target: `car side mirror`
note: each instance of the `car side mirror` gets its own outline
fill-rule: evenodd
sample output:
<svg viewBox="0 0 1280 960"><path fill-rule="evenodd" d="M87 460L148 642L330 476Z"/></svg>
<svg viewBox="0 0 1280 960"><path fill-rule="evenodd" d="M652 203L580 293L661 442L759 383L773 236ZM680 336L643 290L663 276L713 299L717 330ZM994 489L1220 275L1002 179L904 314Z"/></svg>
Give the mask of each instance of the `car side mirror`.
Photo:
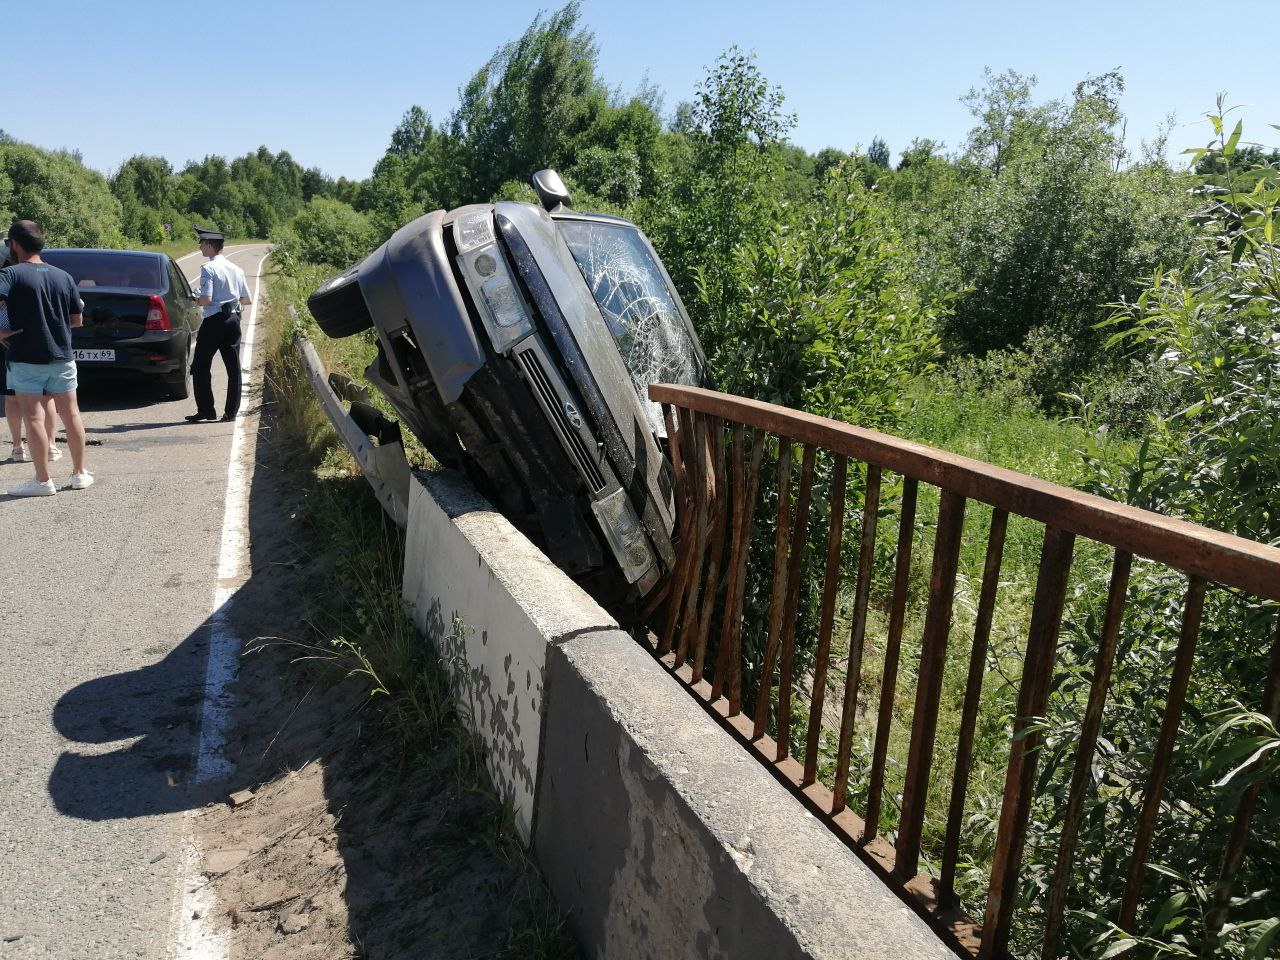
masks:
<svg viewBox="0 0 1280 960"><path fill-rule="evenodd" d="M550 211L561 205L570 207L570 195L563 181L556 171L549 169L544 169L534 174L532 178L532 184L544 209Z"/></svg>

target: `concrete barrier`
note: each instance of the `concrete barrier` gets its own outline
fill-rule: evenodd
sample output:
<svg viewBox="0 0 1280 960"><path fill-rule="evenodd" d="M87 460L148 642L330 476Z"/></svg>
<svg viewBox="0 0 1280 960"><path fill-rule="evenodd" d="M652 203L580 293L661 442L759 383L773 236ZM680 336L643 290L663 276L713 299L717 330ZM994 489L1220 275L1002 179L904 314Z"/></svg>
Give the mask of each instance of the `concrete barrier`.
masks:
<svg viewBox="0 0 1280 960"><path fill-rule="evenodd" d="M450 662L486 745L495 782L515 801L521 826L586 955L609 958L891 958L907 960L951 957L932 931L707 715L659 664L458 476L417 474L410 490L404 592L418 622Z"/></svg>
<svg viewBox="0 0 1280 960"><path fill-rule="evenodd" d="M496 786L515 806L517 823L528 840L532 835L544 695L546 657L550 645L560 639L617 625L600 607L482 498L460 473L416 473L410 486L403 594L417 626L435 644L451 673L472 727L485 743L487 764Z"/></svg>

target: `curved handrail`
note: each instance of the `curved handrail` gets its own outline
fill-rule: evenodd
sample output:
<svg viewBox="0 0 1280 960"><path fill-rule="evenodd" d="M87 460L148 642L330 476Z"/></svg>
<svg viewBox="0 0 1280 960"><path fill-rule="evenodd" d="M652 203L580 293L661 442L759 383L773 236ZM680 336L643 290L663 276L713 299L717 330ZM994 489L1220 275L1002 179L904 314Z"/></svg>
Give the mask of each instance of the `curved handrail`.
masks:
<svg viewBox="0 0 1280 960"><path fill-rule="evenodd" d="M649 387L650 398L831 450L952 492L1167 565L1223 585L1238 588L1267 599L1280 600L1280 549L1192 523L1121 503L910 441L772 404L688 386L656 384Z"/></svg>

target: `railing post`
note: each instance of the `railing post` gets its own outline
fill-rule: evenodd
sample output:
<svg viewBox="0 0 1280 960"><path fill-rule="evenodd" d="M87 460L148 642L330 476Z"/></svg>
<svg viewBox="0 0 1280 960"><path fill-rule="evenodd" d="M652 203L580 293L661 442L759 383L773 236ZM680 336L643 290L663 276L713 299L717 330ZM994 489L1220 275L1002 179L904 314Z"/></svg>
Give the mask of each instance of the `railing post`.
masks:
<svg viewBox="0 0 1280 960"><path fill-rule="evenodd" d="M859 565L843 699L832 812L836 813L843 809L846 803L853 733L857 709L857 695L861 672L861 663L865 640L865 625L869 600L877 523L881 476L880 468L868 466L864 504Z"/></svg>
<svg viewBox="0 0 1280 960"><path fill-rule="evenodd" d="M778 490L778 506L772 588L766 645L764 650L754 718L753 740L765 735L772 681L772 675L778 647L785 601L787 561L791 515L790 478L792 443L788 437L779 437Z"/></svg>
<svg viewBox="0 0 1280 960"><path fill-rule="evenodd" d="M894 584L885 654L872 763L869 779L868 800L863 840L870 842L878 833L889 738L892 723L902 634L909 583L919 482L908 477L903 484L896 555Z"/></svg>
<svg viewBox="0 0 1280 960"><path fill-rule="evenodd" d="M956 758L938 889L938 902L941 907L948 908L955 905L954 882L968 781L973 751L973 740L986 668L986 659L1007 529L1008 512L997 509L992 514L979 603L957 745Z"/></svg>
<svg viewBox="0 0 1280 960"><path fill-rule="evenodd" d="M830 644L834 621L835 606L839 584L841 549L843 534L848 457L836 456L831 489L825 576L813 679L803 778L803 785L815 783L830 654Z"/></svg>
<svg viewBox="0 0 1280 960"><path fill-rule="evenodd" d="M1117 550L1114 560L1102 633L1097 654L1068 796L1053 879L1051 883L1041 960L1054 960L1058 956L1056 948L1064 916L1071 871L1083 810L1086 788L1095 750L1122 623L1133 555Z"/></svg>
<svg viewBox="0 0 1280 960"><path fill-rule="evenodd" d="M691 536L694 507L688 479L686 475L682 447L685 441L684 417L676 415L679 409L669 402L663 407L675 485L674 497L678 518L678 548L666 605L666 615L657 646L657 654L662 657L671 650L676 639L684 597L684 572L691 558L692 547Z"/></svg>
<svg viewBox="0 0 1280 960"><path fill-rule="evenodd" d="M789 757L790 747L791 699L793 676L796 627L796 613L801 586L801 578L808 535L808 517L810 506L816 451L814 447L806 445L803 452L799 494L792 531L787 581L788 585L783 615L783 627L778 691L777 750L775 760L780 761Z"/></svg>
<svg viewBox="0 0 1280 960"><path fill-rule="evenodd" d="M1030 810L1040 735L1029 729L1045 712L1074 547L1074 536L1054 527L1046 527L1016 715L987 901L981 948L978 955L983 960L1003 957L1007 950L1019 871Z"/></svg>
<svg viewBox="0 0 1280 960"><path fill-rule="evenodd" d="M719 579L721 561L724 553L724 534L728 513L728 495L724 460L723 423L719 418L708 418L709 450L713 465L712 478L714 490L712 508L714 512L708 536L708 543L711 553L706 574L701 611L698 618L698 628L694 644L691 682L698 683L703 679L705 657Z"/></svg>
<svg viewBox="0 0 1280 960"><path fill-rule="evenodd" d="M1182 627L1159 737L1153 759L1151 777L1146 787L1125 889L1117 922L1121 929L1131 932L1135 921L1159 808L1171 764L1178 729L1192 670L1207 583L1201 577L1191 576L1184 606Z"/></svg>
<svg viewBox="0 0 1280 960"><path fill-rule="evenodd" d="M936 732L940 696L952 615L956 578L964 518L965 498L944 489L941 498L921 655L921 660L904 788L894 873L902 880L910 879L918 870L920 846Z"/></svg>
<svg viewBox="0 0 1280 960"><path fill-rule="evenodd" d="M699 596L703 581L703 570L707 544L710 502L714 494L707 447L706 415L689 411L691 444L685 449L692 452L685 462L694 501L692 508L694 524L694 547L690 563L686 571L684 613L679 628L675 662L678 667L688 659L691 645L698 632Z"/></svg>

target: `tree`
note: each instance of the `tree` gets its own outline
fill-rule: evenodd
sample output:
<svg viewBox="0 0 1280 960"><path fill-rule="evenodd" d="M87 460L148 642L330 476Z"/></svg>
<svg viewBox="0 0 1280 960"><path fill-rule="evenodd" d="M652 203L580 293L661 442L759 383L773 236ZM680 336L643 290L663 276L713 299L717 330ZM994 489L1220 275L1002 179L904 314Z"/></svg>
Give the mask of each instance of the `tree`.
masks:
<svg viewBox="0 0 1280 960"><path fill-rule="evenodd" d="M699 86L690 115L689 160L672 171L671 190L637 212L649 225L666 263L690 308L705 344L712 353L721 345L728 322L742 307L749 295L742 277L731 270L735 250L776 230L781 213L781 194L776 180L783 155L780 147L795 118L783 112L784 94L762 76L753 56L734 47L722 55Z"/></svg>
<svg viewBox="0 0 1280 960"><path fill-rule="evenodd" d="M1038 79L1034 75L1025 76L1011 69L997 75L988 67L983 67L984 89L972 88L960 99L979 123L970 131L966 148L966 159L998 176L1004 168L1010 152L1017 141L1030 135L1030 129L1043 124L1043 110L1037 111L1033 106L1031 96Z"/></svg>
<svg viewBox="0 0 1280 960"><path fill-rule="evenodd" d="M364 258L377 243L376 231L368 218L343 202L318 196L307 203L283 230L277 231L274 236L287 262L301 261L343 269Z"/></svg>
<svg viewBox="0 0 1280 960"><path fill-rule="evenodd" d="M1101 337L1094 328L1108 315L1105 306L1134 291L1136 278L1150 274L1158 264L1181 263L1189 251L1190 235L1186 217L1192 202L1176 177L1160 165L1117 174L1114 168L1122 146L1118 100L1124 81L1115 73L1080 83L1070 103L1032 107L1025 102L1026 86L1020 81L995 84L984 124L971 135L968 163L976 171L951 213L943 252L965 290L955 301L954 312L946 327L946 341L952 351L979 353L1023 345L1034 329L1044 350L1039 391L1047 403L1056 403L1056 394L1101 361ZM974 167L975 156L990 166Z"/></svg>
<svg viewBox="0 0 1280 960"><path fill-rule="evenodd" d="M429 135L433 132L430 117L420 106L413 105L405 114L401 121L393 132L387 153L402 157L410 157L421 152Z"/></svg>
<svg viewBox="0 0 1280 960"><path fill-rule="evenodd" d="M164 210L173 206L173 184L174 172L170 163L162 157L135 155L124 162L111 179L112 191L122 203L131 201L156 210Z"/></svg>
<svg viewBox="0 0 1280 960"><path fill-rule="evenodd" d="M27 144L0 144L0 218L6 223L18 218L34 220L42 224L51 245L116 247L123 243L120 202L112 195L105 177L87 168L71 154L59 151L46 151Z"/></svg>
<svg viewBox="0 0 1280 960"><path fill-rule="evenodd" d="M878 136L873 138L866 155L868 160L876 166L882 169L889 169L891 160L890 150L886 142Z"/></svg>
<svg viewBox="0 0 1280 960"><path fill-rule="evenodd" d="M826 176L827 172L837 167L851 159L851 155L833 147L822 148L814 157L814 179L821 180Z"/></svg>
<svg viewBox="0 0 1280 960"><path fill-rule="evenodd" d="M595 75L597 51L592 33L579 27L580 5L574 0L547 18L540 14L520 38L502 47L472 78L461 91L461 103L449 122L450 133L465 147L468 195L476 199L489 196L499 185L508 180L526 180L535 170L549 166L565 166L580 135L588 129L607 103L607 92Z"/></svg>

